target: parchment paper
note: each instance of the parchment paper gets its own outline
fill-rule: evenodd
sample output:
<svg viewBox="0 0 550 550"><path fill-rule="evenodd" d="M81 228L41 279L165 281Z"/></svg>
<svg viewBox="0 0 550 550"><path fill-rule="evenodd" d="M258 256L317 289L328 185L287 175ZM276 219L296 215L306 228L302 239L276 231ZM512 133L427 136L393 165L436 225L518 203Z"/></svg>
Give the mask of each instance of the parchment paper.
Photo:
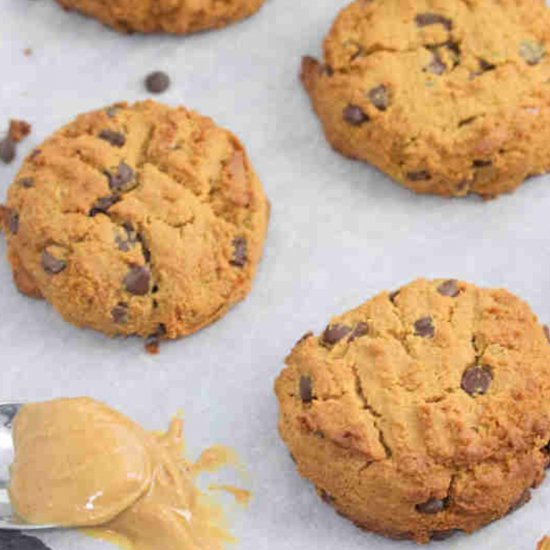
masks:
<svg viewBox="0 0 550 550"><path fill-rule="evenodd" d="M238 550L351 550L416 548L413 543L393 542L357 530L318 499L310 485L300 479L276 430L277 407L271 386L294 342L307 330L321 331L331 315L347 310L383 289L392 289L419 276L452 276L488 286L504 286L528 300L543 322L550 322L550 231L550 179L535 178L511 195L486 203L478 199L454 200L415 196L366 165L344 159L329 149L297 77L302 54L319 54L321 41L344 0L268 0L260 14L228 29L184 38L160 36L122 36L76 14L65 13L51 0L2 0L0 18L0 125L5 126L9 118L23 118L33 123L33 135L20 146L17 163L0 167L0 197L5 192L23 155L59 126L79 113L117 101L146 98L141 79L150 71L163 68L173 77L173 86L160 100L194 108L234 131L243 139L272 202L272 217L264 258L253 293L220 322L185 340L163 345L159 356L148 356L137 339L115 340L65 324L49 305L20 296L12 284L7 262L0 258L0 399L42 400L62 396L88 395L109 403L150 429L162 429L179 407L184 409L189 456L194 457L213 442L234 446L249 469L249 486L255 497L248 511L231 514ZM509 517L470 537L460 536L433 545L440 549L534 550L536 541L550 530L550 480L534 493L531 503ZM42 538L55 550L108 548L77 533L49 533ZM30 57L22 53L27 47L34 49ZM0 256L6 249L0 238Z"/></svg>

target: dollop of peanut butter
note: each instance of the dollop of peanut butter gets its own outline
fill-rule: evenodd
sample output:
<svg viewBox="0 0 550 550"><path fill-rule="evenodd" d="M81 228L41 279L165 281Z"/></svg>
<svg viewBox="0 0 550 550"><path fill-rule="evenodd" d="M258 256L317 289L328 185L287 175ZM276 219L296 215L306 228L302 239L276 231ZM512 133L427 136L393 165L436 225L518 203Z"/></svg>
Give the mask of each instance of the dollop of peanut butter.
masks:
<svg viewBox="0 0 550 550"><path fill-rule="evenodd" d="M15 418L13 429L15 458L11 468L10 497L15 513L28 523L53 524L69 527L94 527L89 533L100 538L117 542L125 548L136 550L218 550L234 540L225 528L222 511L195 487L195 478L199 470L182 458L183 444L181 419L175 418L165 434L148 432L123 415L103 404L88 398L73 398L25 405Z"/></svg>

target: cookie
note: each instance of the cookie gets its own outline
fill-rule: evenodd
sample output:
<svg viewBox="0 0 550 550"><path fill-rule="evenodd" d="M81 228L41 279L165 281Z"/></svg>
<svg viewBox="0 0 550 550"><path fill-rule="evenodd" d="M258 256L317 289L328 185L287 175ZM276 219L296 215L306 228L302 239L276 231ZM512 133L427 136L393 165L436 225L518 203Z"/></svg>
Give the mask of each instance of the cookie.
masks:
<svg viewBox="0 0 550 550"><path fill-rule="evenodd" d="M66 10L77 10L86 15L94 17L103 23L121 32L140 32L144 33L161 32L179 34L183 34L223 27L254 14L262 5L264 0L191 0L110 0L106 2L102 0L56 0Z"/></svg>
<svg viewBox="0 0 550 550"><path fill-rule="evenodd" d="M268 202L241 143L233 134L193 112L148 101L130 105L123 103L82 115L47 139L25 161L9 190L2 218L8 244L8 255L18 289L29 296L46 298L71 324L93 328L109 335L139 335L159 339L188 335L216 320L249 292L260 259L268 217Z"/></svg>
<svg viewBox="0 0 550 550"><path fill-rule="evenodd" d="M531 490L543 480L550 453L550 345L544 330L526 304L505 290L481 289L461 281L420 279L392 293L383 292L352 311L333 319L321 335L306 334L293 349L275 387L280 406L280 434L288 446L301 475L312 481L323 500L361 527L396 539L411 539L422 543L446 537L457 531L471 532L528 502Z"/></svg>
<svg viewBox="0 0 550 550"><path fill-rule="evenodd" d="M543 0L520 2L513 0L356 0L339 14L325 41L323 63L307 56L302 62L302 79L331 145L345 156L369 162L413 191L448 196L462 196L473 193L489 198L516 189L527 177L549 171L550 165L550 13Z"/></svg>
<svg viewBox="0 0 550 550"><path fill-rule="evenodd" d="M550 537L545 537L538 543L537 548L537 550L550 550Z"/></svg>

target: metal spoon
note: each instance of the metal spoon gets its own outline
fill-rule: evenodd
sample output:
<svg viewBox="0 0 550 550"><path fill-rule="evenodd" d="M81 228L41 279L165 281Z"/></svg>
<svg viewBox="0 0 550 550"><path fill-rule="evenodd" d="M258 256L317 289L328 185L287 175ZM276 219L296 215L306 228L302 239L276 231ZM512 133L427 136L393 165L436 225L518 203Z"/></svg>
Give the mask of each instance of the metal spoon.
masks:
<svg viewBox="0 0 550 550"><path fill-rule="evenodd" d="M9 484L9 469L14 457L14 452L12 436L12 425L15 417L23 403L6 403L0 403L0 530L29 530L50 529L56 526L51 525L32 525L24 523L22 520L16 517L11 507L9 496L7 489Z"/></svg>

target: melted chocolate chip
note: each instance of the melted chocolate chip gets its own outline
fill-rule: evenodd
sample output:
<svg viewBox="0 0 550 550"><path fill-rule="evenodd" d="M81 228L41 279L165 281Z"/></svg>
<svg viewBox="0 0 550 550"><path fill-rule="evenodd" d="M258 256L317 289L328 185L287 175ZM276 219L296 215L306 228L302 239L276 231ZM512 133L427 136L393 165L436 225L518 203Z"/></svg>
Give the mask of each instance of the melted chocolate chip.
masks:
<svg viewBox="0 0 550 550"><path fill-rule="evenodd" d="M127 322L128 308L128 304L122 302L117 304L111 311L111 315L114 322L118 324L123 324Z"/></svg>
<svg viewBox="0 0 550 550"><path fill-rule="evenodd" d="M426 181L431 179L431 174L424 170L420 170L422 171L412 171L407 173L406 176L410 181Z"/></svg>
<svg viewBox="0 0 550 550"><path fill-rule="evenodd" d="M242 237L237 237L232 241L233 247L233 257L231 258L229 263L233 266L238 267L243 267L246 265L248 258L248 247L246 238L241 236Z"/></svg>
<svg viewBox="0 0 550 550"><path fill-rule="evenodd" d="M352 331L351 327L345 325L339 324L333 324L335 325L330 325L326 328L321 337L321 342L326 345L331 346L335 345Z"/></svg>
<svg viewBox="0 0 550 550"><path fill-rule="evenodd" d="M1 140L0 141L0 160L7 164L11 163L15 159L16 153L16 145L14 141L8 136Z"/></svg>
<svg viewBox="0 0 550 550"><path fill-rule="evenodd" d="M8 228L11 234L15 235L18 233L19 225L19 215L11 209L8 213Z"/></svg>
<svg viewBox="0 0 550 550"><path fill-rule="evenodd" d="M352 332L350 336L348 342L352 342L358 338L359 338L368 334L369 330L367 323L361 322L359 322L355 327Z"/></svg>
<svg viewBox="0 0 550 550"><path fill-rule="evenodd" d="M149 287L151 275L149 269L144 266L133 266L125 277L123 283L126 291L134 295L141 296L146 295L149 291Z"/></svg>
<svg viewBox="0 0 550 550"><path fill-rule="evenodd" d="M22 178L18 180L17 184L21 187L27 189L34 187L34 180L29 177L25 177L27 178Z"/></svg>
<svg viewBox="0 0 550 550"><path fill-rule="evenodd" d="M343 109L342 115L344 120L351 125L356 126L360 126L364 123L369 121L368 115L358 106L350 104Z"/></svg>
<svg viewBox="0 0 550 550"><path fill-rule="evenodd" d="M381 85L374 88L369 91L368 96L372 104L380 111L384 111L388 108L389 104L389 94L387 89L385 85Z"/></svg>
<svg viewBox="0 0 550 550"><path fill-rule="evenodd" d="M311 403L313 399L313 393L312 382L311 377L307 376L300 376L299 389L300 397L303 403Z"/></svg>
<svg viewBox="0 0 550 550"><path fill-rule="evenodd" d="M496 69L495 65L483 59L479 59L479 67L480 73L488 72L492 71Z"/></svg>
<svg viewBox="0 0 550 550"><path fill-rule="evenodd" d="M111 206L112 206L120 200L120 198L114 195L103 197L98 199L90 210L89 212L89 216L93 217L101 213L106 214Z"/></svg>
<svg viewBox="0 0 550 550"><path fill-rule="evenodd" d="M151 73L146 77L145 82L146 89L150 92L155 94L159 94L165 92L169 87L171 82L168 74L162 71L156 71Z"/></svg>
<svg viewBox="0 0 550 550"><path fill-rule="evenodd" d="M481 168L488 167L492 165L492 161L490 160L478 159L473 161L472 166L472 167L477 168Z"/></svg>
<svg viewBox="0 0 550 550"><path fill-rule="evenodd" d="M460 293L460 289L458 287L457 280L451 279L440 284L437 288L437 290L441 295L449 297L456 297Z"/></svg>
<svg viewBox="0 0 550 550"><path fill-rule="evenodd" d="M533 66L538 64L542 60L546 53L544 45L528 41L525 41L520 44L519 50L519 54L524 60L527 64Z"/></svg>
<svg viewBox="0 0 550 550"><path fill-rule="evenodd" d="M467 369L463 374L461 382L461 388L467 393L472 396L481 395L485 394L488 390L493 378L492 372L490 368L486 366L477 366L477 365Z"/></svg>
<svg viewBox="0 0 550 550"><path fill-rule="evenodd" d="M121 192L129 190L132 186L134 178L134 172L132 168L124 162L121 162L117 168L115 173L106 172L109 183L109 187L116 192Z"/></svg>
<svg viewBox="0 0 550 550"><path fill-rule="evenodd" d="M66 269L67 265L66 261L62 259L57 259L45 249L42 253L41 258L41 265L43 270L50 275L54 275L59 273Z"/></svg>
<svg viewBox="0 0 550 550"><path fill-rule="evenodd" d="M433 323L432 317L427 316L417 320L414 324L415 335L426 338L432 338L435 333L435 329Z"/></svg>
<svg viewBox="0 0 550 550"><path fill-rule="evenodd" d="M443 25L446 30L450 31L453 25L453 21L439 14L428 12L418 14L415 18L416 25L421 28L427 26L438 24Z"/></svg>
<svg viewBox="0 0 550 550"><path fill-rule="evenodd" d="M427 501L416 505L415 508L419 513L426 514L435 514L440 512L446 508L447 504L447 499L439 499L431 498Z"/></svg>
<svg viewBox="0 0 550 550"><path fill-rule="evenodd" d="M543 330L546 337L549 343L550 343L550 330L548 326L547 325L543 325Z"/></svg>
<svg viewBox="0 0 550 550"><path fill-rule="evenodd" d="M125 138L124 134L108 129L104 129L99 133L98 137L116 147L120 147L124 146L125 142Z"/></svg>

